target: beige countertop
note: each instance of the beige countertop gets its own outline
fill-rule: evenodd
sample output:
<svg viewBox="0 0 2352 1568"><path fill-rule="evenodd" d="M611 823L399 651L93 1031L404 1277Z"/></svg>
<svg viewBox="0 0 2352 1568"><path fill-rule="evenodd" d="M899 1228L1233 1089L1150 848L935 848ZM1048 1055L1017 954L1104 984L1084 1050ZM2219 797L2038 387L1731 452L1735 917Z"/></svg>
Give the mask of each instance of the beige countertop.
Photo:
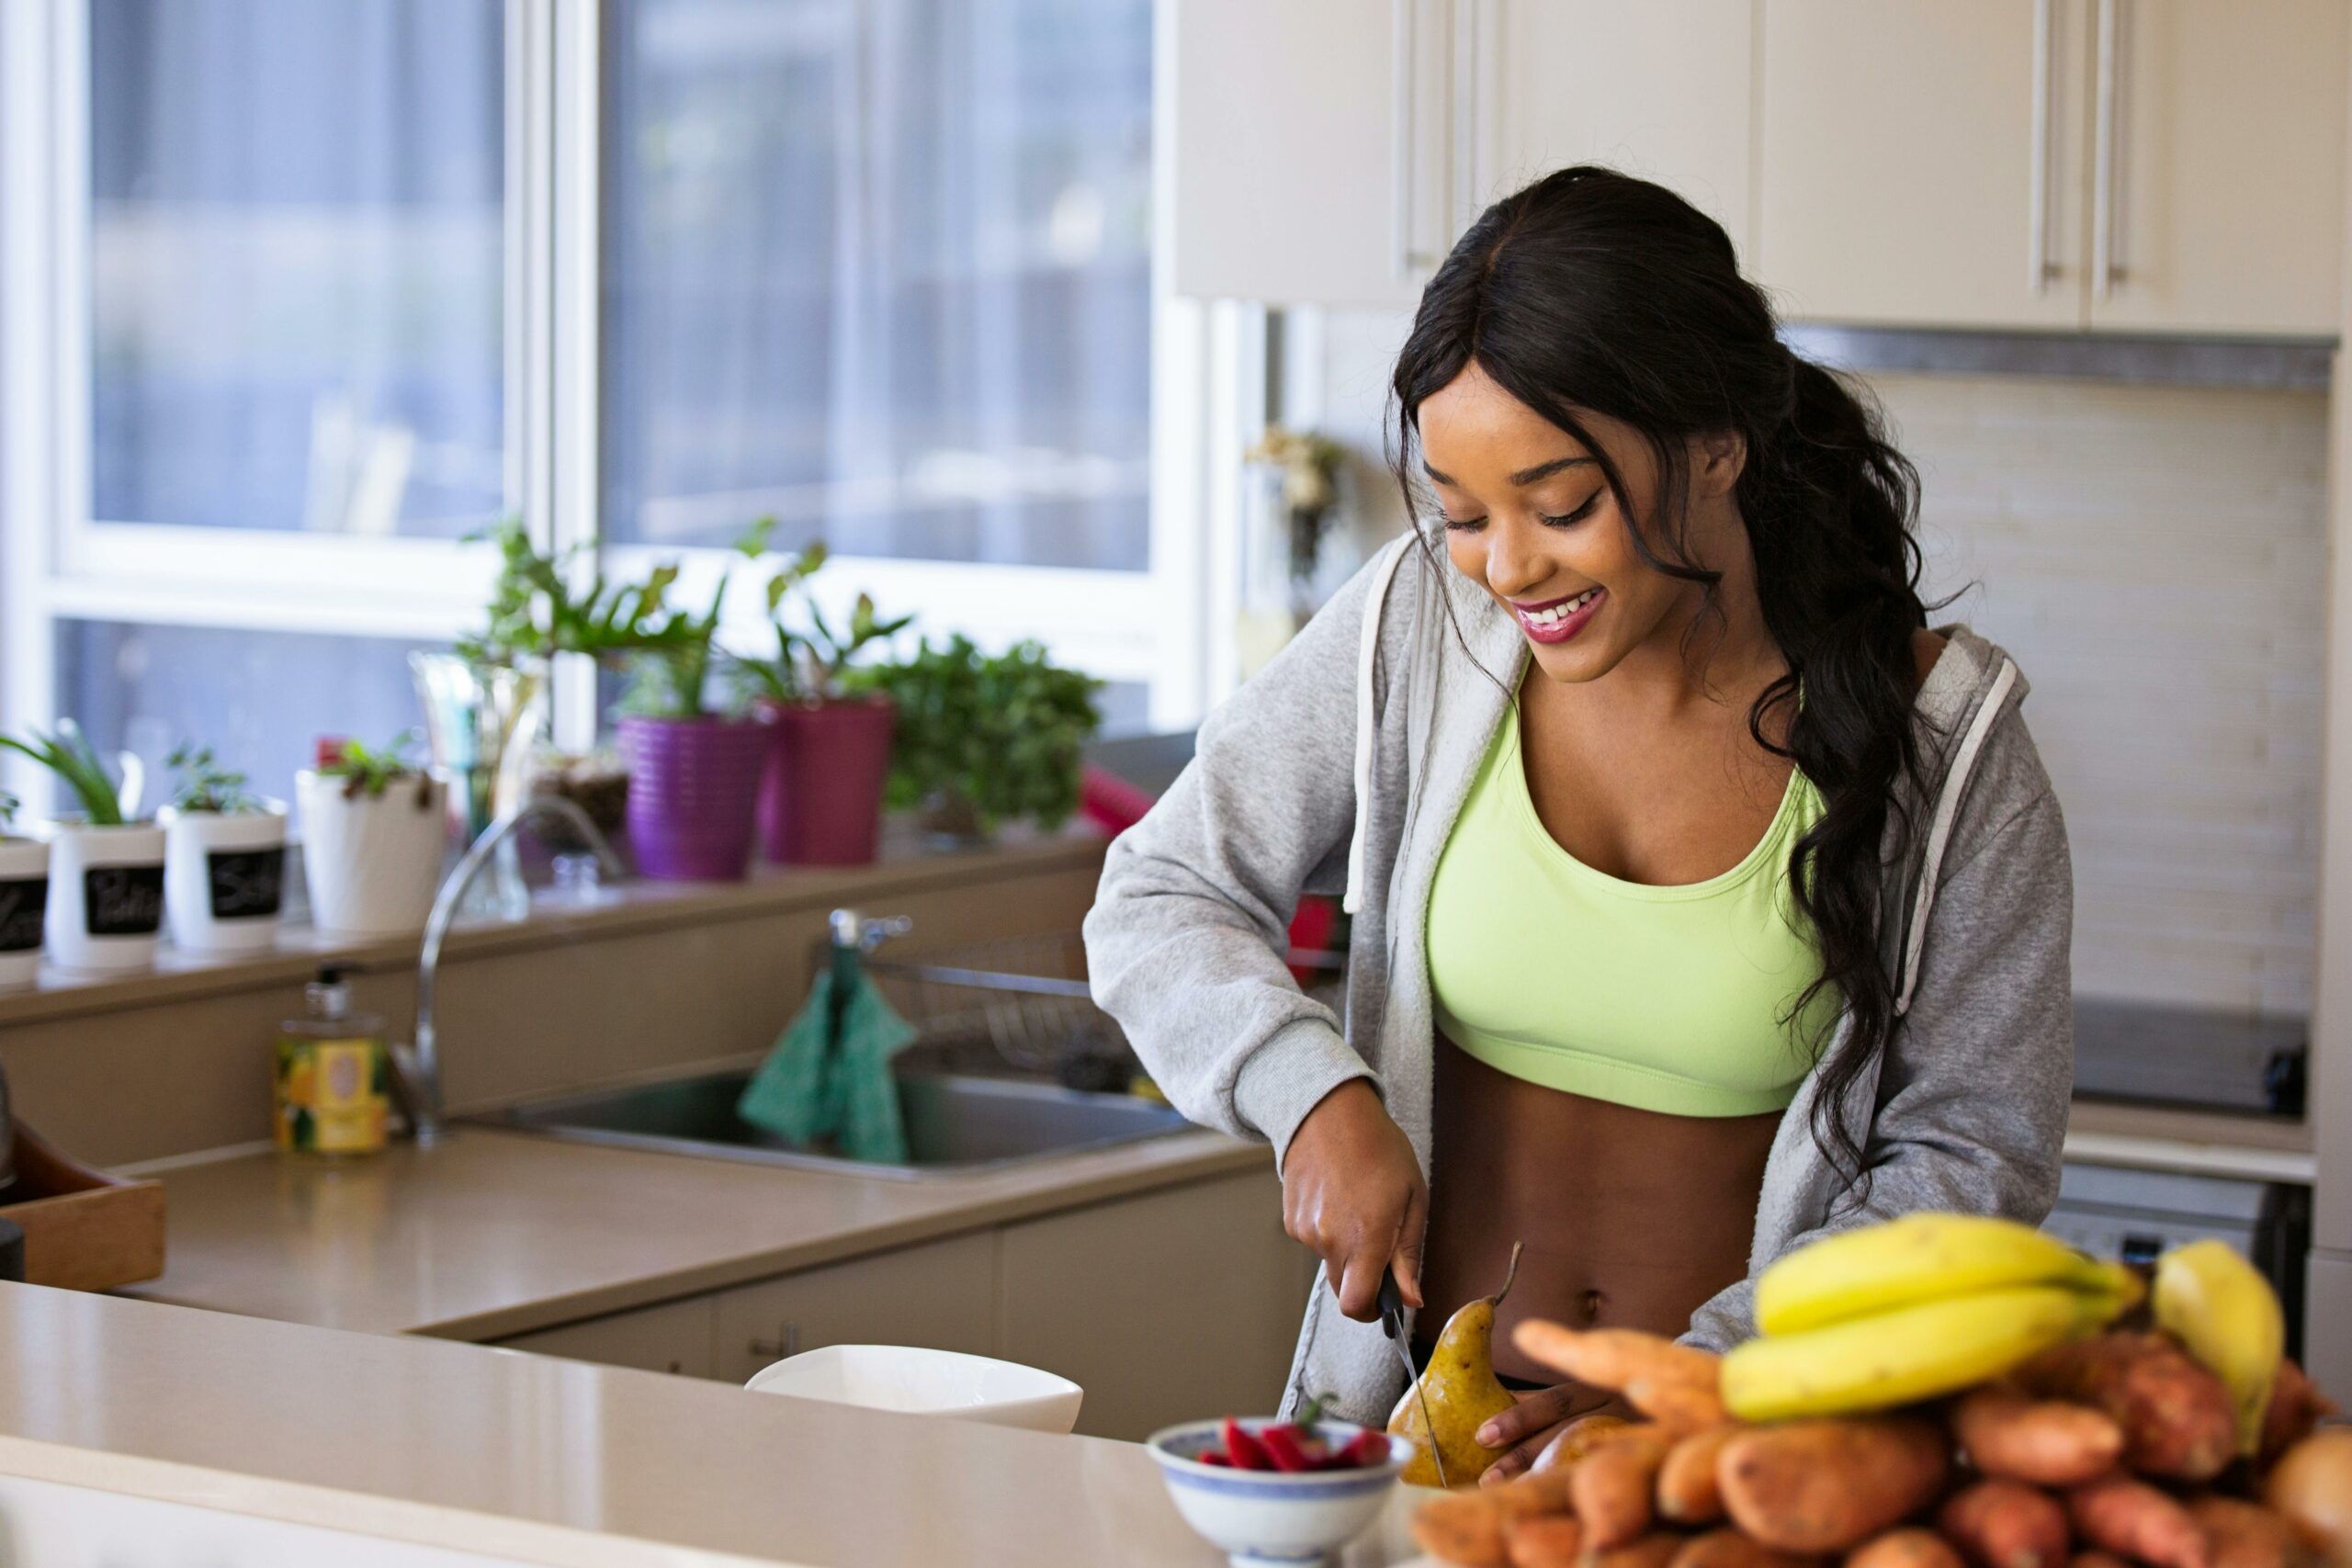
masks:
<svg viewBox="0 0 2352 1568"><path fill-rule="evenodd" d="M265 1152L177 1165L166 1171L167 1272L130 1292L153 1300L332 1328L487 1340L1062 1209L1269 1165L1264 1148L1197 1130L990 1173L906 1180L859 1177L589 1145L464 1125L431 1150L405 1144L360 1161L288 1159Z"/></svg>
<svg viewBox="0 0 2352 1568"><path fill-rule="evenodd" d="M713 1383L424 1339L355 1334L20 1285L0 1285L0 1473L569 1568L670 1568L731 1563L930 1568L947 1563L1062 1568L1123 1563L1215 1568L1224 1557L1183 1527L1142 1448L783 1399ZM1407 1558L1401 1490L1375 1533L1350 1550L1345 1568L1376 1568Z"/></svg>

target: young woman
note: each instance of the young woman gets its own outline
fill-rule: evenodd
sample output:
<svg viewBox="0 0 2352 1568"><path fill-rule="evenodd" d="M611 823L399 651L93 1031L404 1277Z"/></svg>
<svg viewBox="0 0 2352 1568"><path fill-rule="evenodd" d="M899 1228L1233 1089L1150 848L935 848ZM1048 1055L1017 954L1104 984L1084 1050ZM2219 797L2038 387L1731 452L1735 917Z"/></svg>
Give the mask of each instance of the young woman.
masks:
<svg viewBox="0 0 2352 1568"><path fill-rule="evenodd" d="M1395 372L1397 471L1419 518L1201 729L1197 759L1148 818L1114 844L1086 938L1095 993L1187 1116L1273 1144L1290 1232L1323 1258L1329 1284L1309 1306L1288 1398L1331 1391L1352 1419L1385 1421L1405 1379L1373 1318L1383 1272L1394 1270L1423 1349L1456 1306L1498 1286L1514 1241L1527 1252L1497 1341L1497 1368L1526 1391L1481 1437L1513 1474L1600 1396L1555 1382L1508 1345L1516 1315L1640 1327L1724 1348L1749 1334L1753 1273L1825 1229L1913 1209L1963 1210L2039 1222L2054 1198L2071 1081L2069 861L2060 812L2018 710L2026 684L2003 652L1959 626L1930 633L1917 589L1916 478L1871 411L1833 375L1790 354L1721 227L1658 186L1587 166L1557 172L1487 209L1430 280ZM1344 1022L1301 993L1280 959L1285 924L1301 892L1342 889L1353 913Z"/></svg>

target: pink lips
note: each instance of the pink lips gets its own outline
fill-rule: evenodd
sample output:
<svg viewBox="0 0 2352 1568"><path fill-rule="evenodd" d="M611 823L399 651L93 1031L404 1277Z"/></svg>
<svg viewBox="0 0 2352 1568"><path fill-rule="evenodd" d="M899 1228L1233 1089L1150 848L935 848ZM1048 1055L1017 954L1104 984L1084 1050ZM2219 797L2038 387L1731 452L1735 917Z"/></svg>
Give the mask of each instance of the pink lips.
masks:
<svg viewBox="0 0 2352 1568"><path fill-rule="evenodd" d="M1607 595L1605 589L1591 591L1591 596L1575 614L1545 625L1529 619L1531 613L1545 611L1577 597L1573 595L1532 605L1513 604L1513 610L1526 636L1539 644L1555 645L1565 643L1578 634L1605 603Z"/></svg>

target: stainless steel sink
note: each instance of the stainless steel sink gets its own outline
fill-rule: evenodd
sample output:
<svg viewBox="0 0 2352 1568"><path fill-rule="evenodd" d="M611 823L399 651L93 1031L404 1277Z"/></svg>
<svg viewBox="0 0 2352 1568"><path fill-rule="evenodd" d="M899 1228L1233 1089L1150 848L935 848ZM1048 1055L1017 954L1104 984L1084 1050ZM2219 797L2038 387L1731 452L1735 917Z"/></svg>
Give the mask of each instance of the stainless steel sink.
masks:
<svg viewBox="0 0 2352 1568"><path fill-rule="evenodd" d="M1048 1084L936 1073L903 1073L897 1080L911 1158L905 1164L873 1164L783 1141L744 1122L734 1111L751 1072L739 1070L535 1101L472 1121L592 1144L899 1179L968 1174L1172 1134L1188 1126L1181 1115L1169 1108L1124 1095L1073 1091Z"/></svg>

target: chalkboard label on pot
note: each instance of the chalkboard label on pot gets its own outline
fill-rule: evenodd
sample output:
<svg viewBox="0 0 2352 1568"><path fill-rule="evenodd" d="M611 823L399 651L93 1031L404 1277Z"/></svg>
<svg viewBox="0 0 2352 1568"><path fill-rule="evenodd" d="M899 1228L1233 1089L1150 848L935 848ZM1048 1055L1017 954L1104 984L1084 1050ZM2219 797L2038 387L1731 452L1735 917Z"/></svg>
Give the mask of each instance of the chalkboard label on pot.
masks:
<svg viewBox="0 0 2352 1568"><path fill-rule="evenodd" d="M271 918L279 914L282 900L286 851L281 845L263 849L212 851L207 856L210 914L217 920Z"/></svg>
<svg viewBox="0 0 2352 1568"><path fill-rule="evenodd" d="M86 932L93 937L153 935L160 930L164 910L164 868L160 863L89 867L84 873L85 920Z"/></svg>
<svg viewBox="0 0 2352 1568"><path fill-rule="evenodd" d="M48 878L42 877L0 881L0 953L33 951L40 946L48 898Z"/></svg>

